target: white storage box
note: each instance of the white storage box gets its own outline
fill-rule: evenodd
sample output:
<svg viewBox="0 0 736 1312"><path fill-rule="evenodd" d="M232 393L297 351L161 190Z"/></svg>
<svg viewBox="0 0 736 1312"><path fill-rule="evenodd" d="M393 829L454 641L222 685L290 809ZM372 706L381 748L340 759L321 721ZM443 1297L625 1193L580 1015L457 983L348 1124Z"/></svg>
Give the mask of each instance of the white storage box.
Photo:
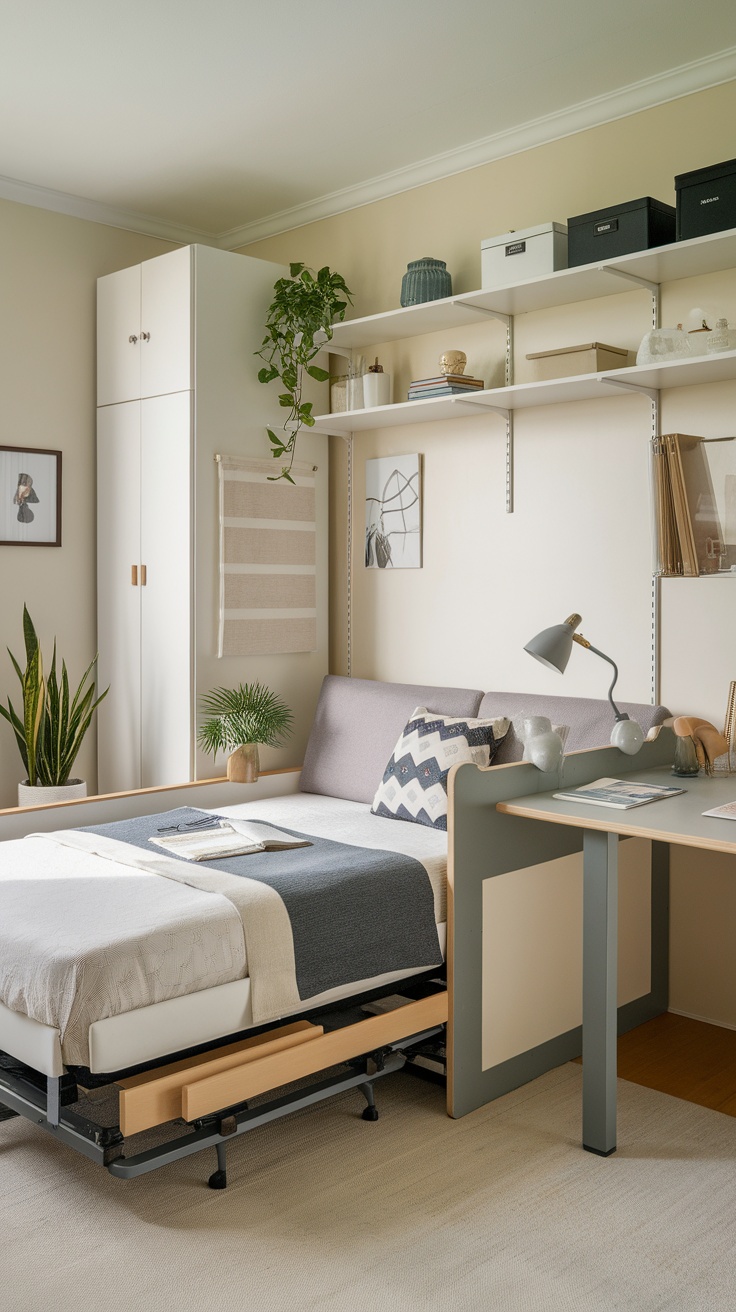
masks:
<svg viewBox="0 0 736 1312"><path fill-rule="evenodd" d="M543 276L567 267L567 225L550 222L538 226L485 239L481 244L481 283L483 291Z"/></svg>

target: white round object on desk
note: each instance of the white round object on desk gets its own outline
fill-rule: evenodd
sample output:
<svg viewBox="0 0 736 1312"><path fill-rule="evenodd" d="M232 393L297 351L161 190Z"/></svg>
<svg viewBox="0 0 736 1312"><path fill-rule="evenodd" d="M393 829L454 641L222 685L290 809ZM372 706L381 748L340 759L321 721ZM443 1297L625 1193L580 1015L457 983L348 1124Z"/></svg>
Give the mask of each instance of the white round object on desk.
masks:
<svg viewBox="0 0 736 1312"><path fill-rule="evenodd" d="M640 750L644 742L644 734L638 723L629 719L624 719L616 722L612 731L610 743L626 754L633 755Z"/></svg>

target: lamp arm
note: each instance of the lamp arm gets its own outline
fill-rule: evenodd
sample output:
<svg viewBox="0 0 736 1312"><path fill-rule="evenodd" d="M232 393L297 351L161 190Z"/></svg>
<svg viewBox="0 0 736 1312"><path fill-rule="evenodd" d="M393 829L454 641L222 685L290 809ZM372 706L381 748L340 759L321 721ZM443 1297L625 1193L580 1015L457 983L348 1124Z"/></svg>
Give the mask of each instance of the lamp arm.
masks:
<svg viewBox="0 0 736 1312"><path fill-rule="evenodd" d="M589 649L610 664L613 668L614 672L614 676L608 692L608 698L613 709L616 721L626 720L630 718L627 713L622 713L617 706L613 698L612 693L618 678L618 668L615 662L608 656L600 650L589 644Z"/></svg>

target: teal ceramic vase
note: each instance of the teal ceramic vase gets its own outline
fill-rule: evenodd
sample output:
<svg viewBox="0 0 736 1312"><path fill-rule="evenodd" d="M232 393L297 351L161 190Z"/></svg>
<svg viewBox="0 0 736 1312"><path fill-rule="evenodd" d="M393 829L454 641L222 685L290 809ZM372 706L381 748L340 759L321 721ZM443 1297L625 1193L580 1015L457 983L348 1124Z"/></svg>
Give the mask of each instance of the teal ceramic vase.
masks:
<svg viewBox="0 0 736 1312"><path fill-rule="evenodd" d="M409 263L402 280L400 303L402 308L439 299L452 295L452 280L444 262L430 257L425 257Z"/></svg>

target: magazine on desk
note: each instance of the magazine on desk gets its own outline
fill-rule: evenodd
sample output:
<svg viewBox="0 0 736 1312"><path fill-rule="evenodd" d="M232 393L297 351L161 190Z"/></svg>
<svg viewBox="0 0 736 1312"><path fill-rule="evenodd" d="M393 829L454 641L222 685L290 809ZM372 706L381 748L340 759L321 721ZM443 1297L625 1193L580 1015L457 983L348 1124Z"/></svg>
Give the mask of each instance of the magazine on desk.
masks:
<svg viewBox="0 0 736 1312"><path fill-rule="evenodd" d="M710 816L718 818L722 818L736 820L736 801L727 803L715 808L710 809L703 812L703 816Z"/></svg>
<svg viewBox="0 0 736 1312"><path fill-rule="evenodd" d="M629 809L684 793L685 789L675 786L654 785L610 778L602 778L578 788L554 793L553 796L558 799L618 809Z"/></svg>

